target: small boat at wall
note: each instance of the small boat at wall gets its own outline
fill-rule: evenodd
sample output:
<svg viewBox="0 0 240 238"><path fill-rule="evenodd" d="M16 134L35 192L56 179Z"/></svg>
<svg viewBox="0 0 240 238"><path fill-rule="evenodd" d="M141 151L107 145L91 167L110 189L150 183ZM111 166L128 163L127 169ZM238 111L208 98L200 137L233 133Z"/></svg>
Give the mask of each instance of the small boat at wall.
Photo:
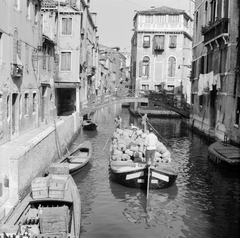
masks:
<svg viewBox="0 0 240 238"><path fill-rule="evenodd" d="M91 142L87 140L80 144L74 151L70 153L66 156L59 162L63 163L67 163L69 166L69 173L72 175L78 172L84 168L89 162L90 159L92 155L92 144Z"/></svg>
<svg viewBox="0 0 240 238"><path fill-rule="evenodd" d="M213 162L219 166L220 166L233 169L239 169L240 167L240 148L229 144L224 142L220 142L219 141L212 143L208 148L208 158Z"/></svg>
<svg viewBox="0 0 240 238"><path fill-rule="evenodd" d="M50 170L57 173L51 173L45 177L38 177L33 180L31 184L31 192L10 212L1 225L0 230L0 235L4 238L3 234L13 237L13 235L19 235L27 237L42 238L75 238L80 236L81 210L81 204L80 195L76 184L70 174L59 174L60 170L55 168Z"/></svg>
<svg viewBox="0 0 240 238"><path fill-rule="evenodd" d="M98 125L95 123L90 119L86 120L83 120L82 126L84 130L96 130Z"/></svg>
<svg viewBox="0 0 240 238"><path fill-rule="evenodd" d="M148 183L150 189L159 189L166 188L172 186L175 182L177 178L178 174L177 170L173 166L171 161L171 157L170 153L163 144L159 140L159 145L154 166L148 166L144 160L144 155L141 151L141 144L144 143L144 136L146 136L146 133L144 133L140 130L132 129L117 129L114 133L113 139L110 150L110 176L112 180L120 184L128 187L148 189L147 188Z"/></svg>

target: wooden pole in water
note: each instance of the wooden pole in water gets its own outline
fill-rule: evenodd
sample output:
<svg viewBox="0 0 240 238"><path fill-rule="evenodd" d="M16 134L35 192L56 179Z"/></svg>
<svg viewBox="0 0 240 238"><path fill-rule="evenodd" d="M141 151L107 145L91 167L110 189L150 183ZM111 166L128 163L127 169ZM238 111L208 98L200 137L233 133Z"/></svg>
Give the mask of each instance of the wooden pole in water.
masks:
<svg viewBox="0 0 240 238"><path fill-rule="evenodd" d="M149 189L150 185L149 187L150 183L150 165L146 165L148 166L148 171L147 184L147 200L149 197Z"/></svg>

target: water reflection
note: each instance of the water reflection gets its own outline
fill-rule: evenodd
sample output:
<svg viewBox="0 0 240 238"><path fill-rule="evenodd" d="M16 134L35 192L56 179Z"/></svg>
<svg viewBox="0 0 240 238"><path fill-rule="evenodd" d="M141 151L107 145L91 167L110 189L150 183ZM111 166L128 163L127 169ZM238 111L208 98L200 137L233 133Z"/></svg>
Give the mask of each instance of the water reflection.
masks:
<svg viewBox="0 0 240 238"><path fill-rule="evenodd" d="M112 135L114 128L114 119L116 114L120 114L123 119L123 125L127 126L130 122L140 127L141 117L131 117L127 109L123 109L118 105L96 111L91 118L99 125L96 132L82 131L74 143L77 144L89 138L93 144L93 155L87 168L75 175L74 179L81 191L82 207L82 228L81 237L122 237L128 237L132 238L139 237L210 237L229 237L234 238L239 236L240 181L238 175L232 171L219 169L207 159L207 153L208 141L188 130L185 122L178 119L166 119L151 118L150 122L166 140L171 149L174 162L179 172L175 185L167 189L155 190L150 190L150 196L147 201L145 191L125 187L112 181L109 177L109 139Z"/></svg>

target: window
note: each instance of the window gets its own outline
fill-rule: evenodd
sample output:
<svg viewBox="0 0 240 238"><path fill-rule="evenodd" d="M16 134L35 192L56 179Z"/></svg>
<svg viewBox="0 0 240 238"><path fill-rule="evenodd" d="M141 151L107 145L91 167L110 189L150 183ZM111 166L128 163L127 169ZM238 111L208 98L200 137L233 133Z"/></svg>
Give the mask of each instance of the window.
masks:
<svg viewBox="0 0 240 238"><path fill-rule="evenodd" d="M140 71L140 75L138 76L149 76L150 60L150 58L146 56L143 58L142 65L142 67L140 63L140 69L139 67Z"/></svg>
<svg viewBox="0 0 240 238"><path fill-rule="evenodd" d="M153 46L155 51L160 50L164 50L164 45L165 37L164 35L160 35L158 36L154 36L154 42Z"/></svg>
<svg viewBox="0 0 240 238"><path fill-rule="evenodd" d="M48 63L48 71L51 71L52 63L51 50L51 49L49 46L47 51L48 55L47 53Z"/></svg>
<svg viewBox="0 0 240 238"><path fill-rule="evenodd" d="M177 36L175 35L170 35L169 43L169 47L172 48L176 48L177 40Z"/></svg>
<svg viewBox="0 0 240 238"><path fill-rule="evenodd" d="M156 22L159 23L165 23L166 21L166 16L164 15L157 15L156 17L155 15Z"/></svg>
<svg viewBox="0 0 240 238"><path fill-rule="evenodd" d="M175 77L176 69L176 59L174 57L170 57L168 60L168 77Z"/></svg>
<svg viewBox="0 0 240 238"><path fill-rule="evenodd" d="M227 47L223 47L225 48L221 48L220 51L220 68L219 73L224 73L226 71L226 67L227 51Z"/></svg>
<svg viewBox="0 0 240 238"><path fill-rule="evenodd" d="M183 22L184 26L188 27L188 20L185 16Z"/></svg>
<svg viewBox="0 0 240 238"><path fill-rule="evenodd" d="M174 93L174 85L167 85L167 91L170 92Z"/></svg>
<svg viewBox="0 0 240 238"><path fill-rule="evenodd" d="M36 112L37 98L36 94L37 95L36 93L33 93L33 109L32 107L33 112Z"/></svg>
<svg viewBox="0 0 240 238"><path fill-rule="evenodd" d="M211 22L214 22L215 21L216 13L216 4L217 6L216 0L213 0L210 2L211 6Z"/></svg>
<svg viewBox="0 0 240 238"><path fill-rule="evenodd" d="M199 98L199 106L202 106L203 104L203 95L200 95Z"/></svg>
<svg viewBox="0 0 240 238"><path fill-rule="evenodd" d="M196 16L195 27L197 33L198 25L198 12L196 12Z"/></svg>
<svg viewBox="0 0 240 238"><path fill-rule="evenodd" d="M20 10L20 0L14 0L14 7L19 10Z"/></svg>
<svg viewBox="0 0 240 238"><path fill-rule="evenodd" d="M72 18L62 18L62 35L72 35Z"/></svg>
<svg viewBox="0 0 240 238"><path fill-rule="evenodd" d="M149 85L147 84L142 84L142 90L149 90Z"/></svg>
<svg viewBox="0 0 240 238"><path fill-rule="evenodd" d="M64 71L70 71L71 69L71 52L61 52L61 70Z"/></svg>
<svg viewBox="0 0 240 238"><path fill-rule="evenodd" d="M27 71L29 68L29 46L27 43L25 46L25 67Z"/></svg>
<svg viewBox="0 0 240 238"><path fill-rule="evenodd" d="M237 101L236 114L235 123L236 125L240 125L240 97L237 97Z"/></svg>
<svg viewBox="0 0 240 238"><path fill-rule="evenodd" d="M28 115L28 109L29 99L29 95L30 94L26 93L24 95L24 115Z"/></svg>
<svg viewBox="0 0 240 238"><path fill-rule="evenodd" d="M10 116L10 97L8 94L7 99L7 118L11 117Z"/></svg>
<svg viewBox="0 0 240 238"><path fill-rule="evenodd" d="M27 0L27 17L29 20L31 16L30 15L31 11L30 10L30 0Z"/></svg>
<svg viewBox="0 0 240 238"><path fill-rule="evenodd" d="M178 23L179 21L179 15L171 15L167 16L169 17L169 23Z"/></svg>
<svg viewBox="0 0 240 238"><path fill-rule="evenodd" d="M17 64L21 63L19 61L21 58L21 42L18 38L18 31L16 30L14 31L13 42L13 63Z"/></svg>
<svg viewBox="0 0 240 238"><path fill-rule="evenodd" d="M208 3L206 0L205 5L204 17L204 21L203 25L207 25L208 23Z"/></svg>
<svg viewBox="0 0 240 238"><path fill-rule="evenodd" d="M3 61L3 39L1 31L0 32L0 65L2 65Z"/></svg>
<svg viewBox="0 0 240 238"><path fill-rule="evenodd" d="M154 90L158 92L159 90L159 85L154 85Z"/></svg>
<svg viewBox="0 0 240 238"><path fill-rule="evenodd" d="M144 102L141 102L140 105L142 107L148 107L148 103Z"/></svg>
<svg viewBox="0 0 240 238"><path fill-rule="evenodd" d="M151 15L147 15L149 16L145 16L145 22L148 23L152 23L153 21L153 16Z"/></svg>
<svg viewBox="0 0 240 238"><path fill-rule="evenodd" d="M149 48L150 46L150 36L144 36L143 39L143 47L145 48Z"/></svg>
<svg viewBox="0 0 240 238"><path fill-rule="evenodd" d="M38 6L39 5L35 4L34 11L34 24L37 25L38 21Z"/></svg>
<svg viewBox="0 0 240 238"><path fill-rule="evenodd" d="M194 104L194 94L192 92L191 97L191 104Z"/></svg>
<svg viewBox="0 0 240 238"><path fill-rule="evenodd" d="M46 69L46 62L47 58L46 53L46 45L44 45L43 48L43 58L42 65L43 69Z"/></svg>
<svg viewBox="0 0 240 238"><path fill-rule="evenodd" d="M20 95L19 104L19 114L21 118L22 115L22 95Z"/></svg>

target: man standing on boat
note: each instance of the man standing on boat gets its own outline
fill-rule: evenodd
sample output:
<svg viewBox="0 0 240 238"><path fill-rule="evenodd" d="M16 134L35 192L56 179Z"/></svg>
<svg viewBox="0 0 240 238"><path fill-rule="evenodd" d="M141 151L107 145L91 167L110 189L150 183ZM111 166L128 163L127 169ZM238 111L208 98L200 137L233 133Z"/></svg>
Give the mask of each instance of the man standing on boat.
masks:
<svg viewBox="0 0 240 238"><path fill-rule="evenodd" d="M118 115L115 119L115 127L120 129L121 127L122 118Z"/></svg>
<svg viewBox="0 0 240 238"><path fill-rule="evenodd" d="M147 124L148 120L147 113L145 113L142 117L142 129L144 133L146 132L147 128Z"/></svg>
<svg viewBox="0 0 240 238"><path fill-rule="evenodd" d="M149 134L146 136L144 145L145 147L145 152L146 164L154 166L155 153L157 148L158 140L157 136L153 133L153 130L151 126L149 129Z"/></svg>

